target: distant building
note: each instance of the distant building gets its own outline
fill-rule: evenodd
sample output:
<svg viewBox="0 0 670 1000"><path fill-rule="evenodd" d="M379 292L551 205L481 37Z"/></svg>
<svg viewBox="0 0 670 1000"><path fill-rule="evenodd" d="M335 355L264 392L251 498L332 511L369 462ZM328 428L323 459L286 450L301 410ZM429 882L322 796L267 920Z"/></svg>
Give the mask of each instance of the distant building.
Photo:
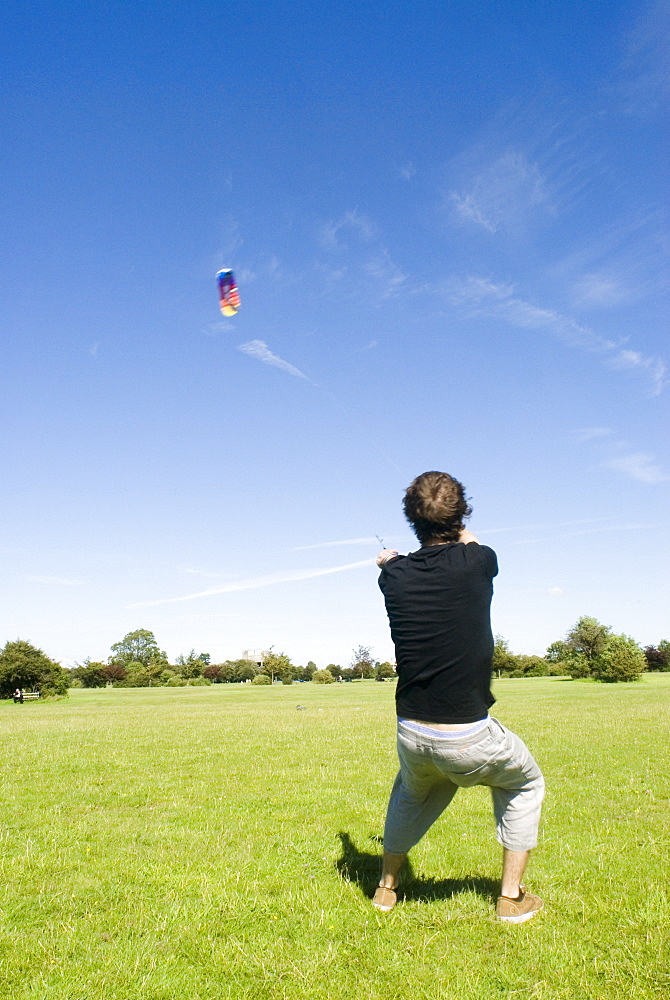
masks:
<svg viewBox="0 0 670 1000"><path fill-rule="evenodd" d="M248 660L255 663L261 669L265 660L265 659L269 654L271 650L264 650L248 649L242 652L242 659Z"/></svg>

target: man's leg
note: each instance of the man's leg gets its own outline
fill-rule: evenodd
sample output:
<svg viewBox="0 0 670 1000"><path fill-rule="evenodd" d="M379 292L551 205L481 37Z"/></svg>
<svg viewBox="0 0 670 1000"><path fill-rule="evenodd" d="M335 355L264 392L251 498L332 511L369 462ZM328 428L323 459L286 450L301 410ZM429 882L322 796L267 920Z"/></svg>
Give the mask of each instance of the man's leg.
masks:
<svg viewBox="0 0 670 1000"><path fill-rule="evenodd" d="M373 906L382 912L389 912L395 906L397 899L396 891L398 884L400 871L406 859L407 854L392 854L384 850L382 875L377 889L373 898Z"/></svg>
<svg viewBox="0 0 670 1000"><path fill-rule="evenodd" d="M392 854L385 850L383 856L382 874L380 880L380 886L391 889L395 889L398 883L398 877L401 869L407 857L407 854Z"/></svg>
<svg viewBox="0 0 670 1000"><path fill-rule="evenodd" d="M503 860L501 890L501 895L515 900L519 895L521 882L529 857L531 851L513 851L503 846Z"/></svg>
<svg viewBox="0 0 670 1000"><path fill-rule="evenodd" d="M544 781L540 770L524 743L510 730L505 729L505 740L508 752L501 774L490 781L499 840L503 848L503 858L501 894L497 902L496 913L500 920L516 923L524 922L534 916L543 906L542 899L525 891L521 884L531 849L536 846L541 806L544 795Z"/></svg>
<svg viewBox="0 0 670 1000"><path fill-rule="evenodd" d="M450 803L457 790L457 786L439 772L429 758L411 752L398 740L398 754L400 762L400 770L396 777L388 804L384 834L384 850L382 874L378 888L373 899L373 905L384 912L391 910L396 902L395 890L399 874L408 852L422 837Z"/></svg>

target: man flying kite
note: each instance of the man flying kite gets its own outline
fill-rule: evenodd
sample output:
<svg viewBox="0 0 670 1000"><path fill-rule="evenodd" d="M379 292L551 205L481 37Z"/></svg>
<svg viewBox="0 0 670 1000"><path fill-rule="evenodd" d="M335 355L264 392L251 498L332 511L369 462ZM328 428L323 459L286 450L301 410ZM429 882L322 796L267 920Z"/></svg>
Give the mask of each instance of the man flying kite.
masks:
<svg viewBox="0 0 670 1000"><path fill-rule="evenodd" d="M459 787L490 786L498 838L503 848L502 884L495 915L504 922L521 923L537 915L544 902L520 885L531 848L536 846L544 782L539 768L522 740L487 713L495 700L491 692L493 641L490 619L492 582L498 571L496 553L478 542L462 523L472 513L461 484L444 472L426 472L411 483L404 497L404 512L422 546L406 557L384 547L376 560L381 569L379 584L384 596L396 653L398 678L396 701L398 719L397 744L400 768L391 792L384 831L383 871L372 905L386 913L396 905L399 873L410 849L416 845L453 799Z"/></svg>

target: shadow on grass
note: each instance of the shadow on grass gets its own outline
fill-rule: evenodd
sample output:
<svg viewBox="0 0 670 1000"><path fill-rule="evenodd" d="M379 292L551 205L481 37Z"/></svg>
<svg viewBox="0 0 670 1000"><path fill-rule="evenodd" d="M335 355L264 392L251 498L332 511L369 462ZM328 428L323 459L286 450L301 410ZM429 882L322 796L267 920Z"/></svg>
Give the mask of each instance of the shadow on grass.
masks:
<svg viewBox="0 0 670 1000"><path fill-rule="evenodd" d="M402 870L398 895L398 900L422 900L426 901L448 899L465 892L474 892L494 904L500 891L500 882L486 877L476 876L465 878L436 879L416 876L409 859ZM372 898L379 881L381 870L381 858L379 854L359 850L348 833L340 831L338 835L341 843L342 854L335 864L343 880L356 883L367 897ZM380 843L382 838L376 836L369 838L376 843Z"/></svg>

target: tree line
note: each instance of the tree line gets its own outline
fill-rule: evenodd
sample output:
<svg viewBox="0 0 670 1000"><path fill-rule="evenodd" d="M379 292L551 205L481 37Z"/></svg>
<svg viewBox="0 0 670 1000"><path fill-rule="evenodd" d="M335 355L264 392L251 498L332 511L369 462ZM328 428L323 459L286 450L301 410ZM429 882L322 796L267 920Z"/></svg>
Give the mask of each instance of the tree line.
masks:
<svg viewBox="0 0 670 1000"><path fill-rule="evenodd" d="M374 660L369 646L362 645L354 650L348 667L330 663L320 671L311 659L305 666L293 664L288 654L269 651L261 664L247 659L228 660L212 664L210 654L193 651L177 656L172 665L150 630L137 629L112 646L106 662L87 659L68 670L25 640L8 641L0 653L0 698L9 698L17 687L27 691L39 691L42 696L65 696L70 686L92 688L109 686L127 687L205 685L224 683L272 684L277 681L287 684L303 681L330 683L372 678L383 680L396 676L393 664ZM544 656L513 654L503 636L496 636L493 657L493 670L500 677L563 676L607 682L634 681L646 671L670 671L670 641L664 639L643 649L629 636L614 633L612 628L591 617L582 616L562 639L550 644Z"/></svg>
<svg viewBox="0 0 670 1000"><path fill-rule="evenodd" d="M508 642L501 636L496 636L493 660L494 671L501 677L556 676L568 676L574 679L591 679L603 682L628 682L636 680L646 671L670 671L670 641L663 639L656 646L650 645L643 649L631 636L614 633L612 627L601 623L594 617L582 616L561 640L554 641L548 648L544 656L515 655L510 651Z"/></svg>
<svg viewBox="0 0 670 1000"><path fill-rule="evenodd" d="M286 653L269 651L260 663L244 658L212 663L210 654L191 651L187 654L177 656L174 663L170 664L164 651L160 649L152 632L140 629L127 634L122 640L111 647L111 655L106 663L88 660L70 670L73 685L91 688L112 685L116 687L176 686L250 682L256 684L272 683L279 680L286 684L308 681L322 683L371 677L393 677L395 672L391 663L377 663L372 660L370 647L360 646L353 653L351 666L345 667L332 663L320 671L311 659L305 666L294 664Z"/></svg>

